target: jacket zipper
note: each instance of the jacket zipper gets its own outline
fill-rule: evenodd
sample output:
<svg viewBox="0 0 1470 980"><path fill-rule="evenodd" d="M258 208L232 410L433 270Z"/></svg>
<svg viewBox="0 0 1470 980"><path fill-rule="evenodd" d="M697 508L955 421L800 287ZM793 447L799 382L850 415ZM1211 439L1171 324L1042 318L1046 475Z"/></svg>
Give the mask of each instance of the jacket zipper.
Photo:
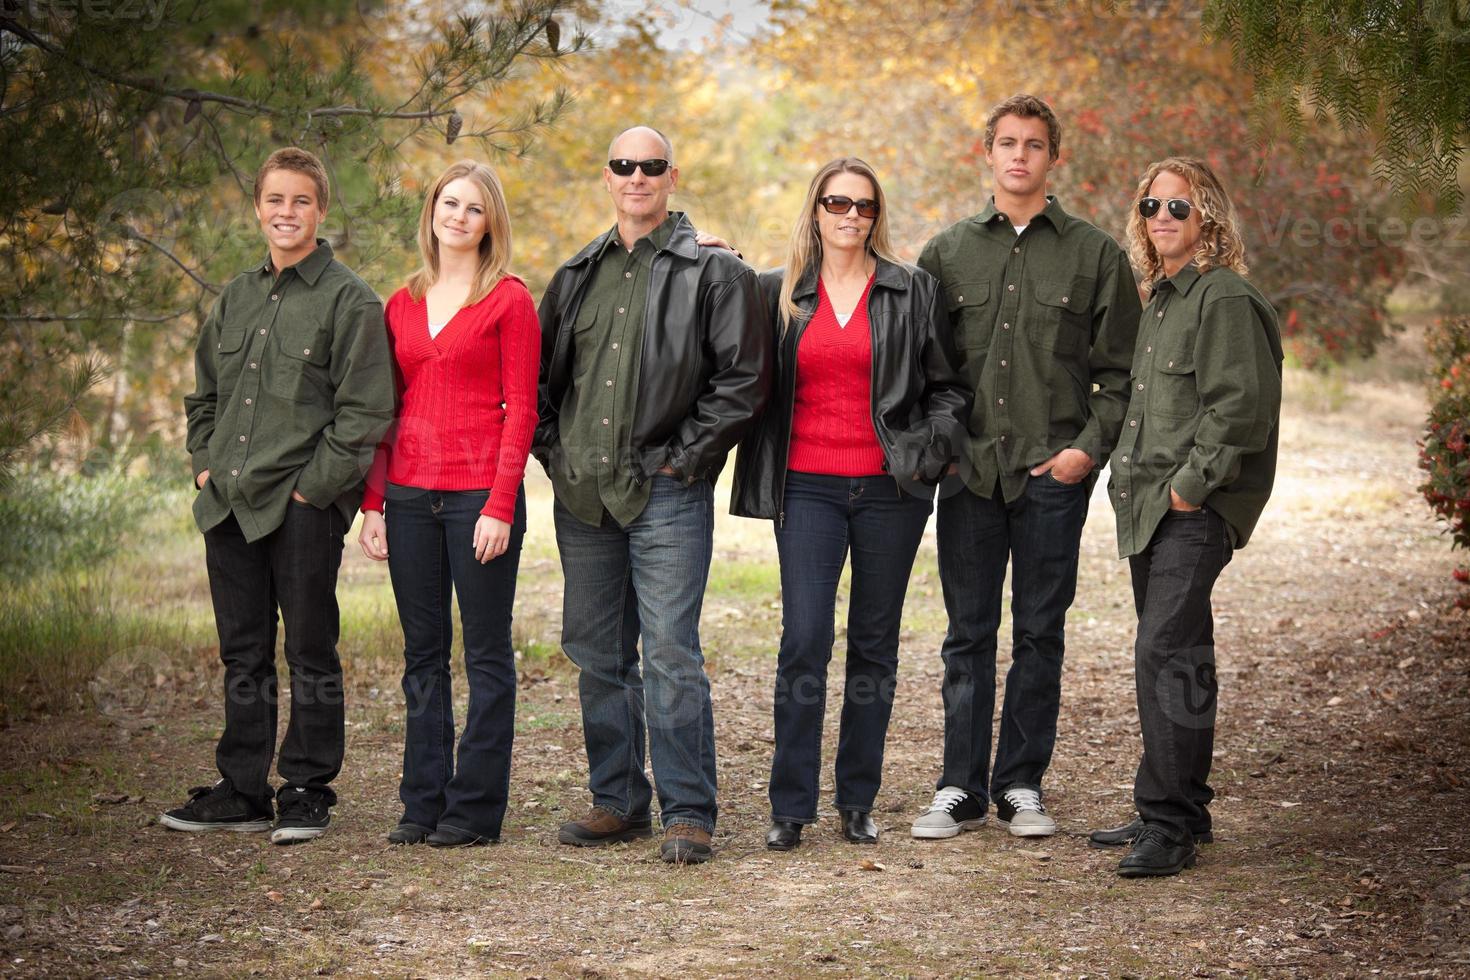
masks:
<svg viewBox="0 0 1470 980"><path fill-rule="evenodd" d="M789 446L794 418L794 397L796 366L796 352L811 315L807 315L797 324L788 326L788 330L795 332L791 345L791 349L788 389L788 416L786 433L782 456L782 465L780 469L777 503L778 509L778 528L784 528L784 490L788 469L786 464L789 460Z"/></svg>

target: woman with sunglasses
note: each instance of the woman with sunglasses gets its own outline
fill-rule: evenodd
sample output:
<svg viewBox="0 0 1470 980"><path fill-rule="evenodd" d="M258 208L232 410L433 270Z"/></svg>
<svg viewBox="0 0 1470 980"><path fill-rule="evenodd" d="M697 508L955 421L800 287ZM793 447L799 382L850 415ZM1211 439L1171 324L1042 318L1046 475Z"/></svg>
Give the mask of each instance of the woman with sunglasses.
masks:
<svg viewBox="0 0 1470 980"><path fill-rule="evenodd" d="M523 281L507 272L511 256L510 218L500 182L489 165L463 160L444 171L425 198L417 234L423 265L388 301L385 312L397 383L397 420L379 448L369 476L359 543L369 559L387 561L405 641L403 688L407 711L403 768L399 793L404 811L388 842L450 847L497 842L508 798L516 681L511 638L512 607L526 515L522 479L535 424L540 334L535 306ZM459 597L469 701L456 759L450 677L451 591Z"/></svg>
<svg viewBox="0 0 1470 980"><path fill-rule="evenodd" d="M802 827L817 820L822 730L839 579L850 551L852 565L844 694L836 762L836 804L844 837L854 843L875 843L879 831L869 815L880 784L884 745L895 685L901 613L911 567L932 507L934 488L958 452L972 398L961 377L936 282L926 273L898 262L891 249L882 189L871 166L851 156L824 165L812 181L791 235L786 265L760 277L775 333L777 369L772 399L758 428L740 447L732 499L733 514L774 519L781 573L783 618L774 700L775 749L768 790L772 812L767 847L786 851L799 845Z"/></svg>
<svg viewBox="0 0 1470 980"><path fill-rule="evenodd" d="M1171 157L1150 166L1138 186L1128 228L1130 254L1151 297L1144 309L1133 362L1127 422L1111 459L1109 491L1116 514L1120 557L1128 558L1139 625L1135 649L1136 690L1144 746L1133 793L1138 817L1122 826L1092 833L1094 846L1132 846L1117 869L1123 877L1169 876L1195 864L1196 843L1212 841L1209 786L1217 693L1211 595L1216 580L1237 549L1245 546L1269 497L1275 472L1281 387L1282 349L1275 314L1266 299L1246 280L1245 252L1236 211L1214 172L1201 161Z"/></svg>

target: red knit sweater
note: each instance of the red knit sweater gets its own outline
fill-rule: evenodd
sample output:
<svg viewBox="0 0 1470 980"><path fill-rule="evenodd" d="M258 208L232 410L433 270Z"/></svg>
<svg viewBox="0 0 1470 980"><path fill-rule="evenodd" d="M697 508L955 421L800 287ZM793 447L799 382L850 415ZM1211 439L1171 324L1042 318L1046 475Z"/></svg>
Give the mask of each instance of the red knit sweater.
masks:
<svg viewBox="0 0 1470 980"><path fill-rule="evenodd" d="M873 282L871 278L845 327L840 326L827 293L818 281L818 304L801 337L798 348L788 468L797 472L852 477L882 475L885 460L871 417L871 341L866 301Z"/></svg>
<svg viewBox="0 0 1470 980"><path fill-rule="evenodd" d="M434 490L491 490L482 514L510 523L535 428L540 337L536 308L521 279L507 275L482 300L457 312L434 339L429 335L426 300L413 301L406 287L397 291L386 304L385 319L394 360L398 409L396 420L379 448L368 476L363 510L382 511L385 482Z"/></svg>

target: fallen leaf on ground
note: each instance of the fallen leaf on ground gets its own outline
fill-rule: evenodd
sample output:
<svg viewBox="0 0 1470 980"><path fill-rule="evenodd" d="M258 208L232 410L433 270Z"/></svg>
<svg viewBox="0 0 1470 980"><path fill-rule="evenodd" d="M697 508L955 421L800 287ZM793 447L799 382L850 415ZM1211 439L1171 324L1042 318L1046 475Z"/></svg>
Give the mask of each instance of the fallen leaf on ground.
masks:
<svg viewBox="0 0 1470 980"><path fill-rule="evenodd" d="M404 887L401 893L403 898L410 900L414 899L421 893L422 889L419 885L411 884Z"/></svg>
<svg viewBox="0 0 1470 980"><path fill-rule="evenodd" d="M881 862L875 861L871 859L864 859L859 866L860 870L871 871L882 871L886 870L886 866Z"/></svg>
<svg viewBox="0 0 1470 980"><path fill-rule="evenodd" d="M279 891L275 890L271 890L266 893L266 898L273 903L279 903L283 901L284 895Z"/></svg>

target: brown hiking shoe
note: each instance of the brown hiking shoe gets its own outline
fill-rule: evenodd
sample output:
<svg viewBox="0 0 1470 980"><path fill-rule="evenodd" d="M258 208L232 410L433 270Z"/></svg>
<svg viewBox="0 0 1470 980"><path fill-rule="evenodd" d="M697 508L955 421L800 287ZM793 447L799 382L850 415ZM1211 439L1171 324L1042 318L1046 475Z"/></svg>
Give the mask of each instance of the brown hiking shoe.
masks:
<svg viewBox="0 0 1470 980"><path fill-rule="evenodd" d="M666 829L660 853L663 861L676 864L695 864L710 860L713 856L710 833L699 828L685 824L673 824Z"/></svg>
<svg viewBox="0 0 1470 980"><path fill-rule="evenodd" d="M598 847L652 836L651 819L647 816L624 819L600 807L593 807L586 816L579 820L563 823L559 829L558 839L561 843L575 846Z"/></svg>

